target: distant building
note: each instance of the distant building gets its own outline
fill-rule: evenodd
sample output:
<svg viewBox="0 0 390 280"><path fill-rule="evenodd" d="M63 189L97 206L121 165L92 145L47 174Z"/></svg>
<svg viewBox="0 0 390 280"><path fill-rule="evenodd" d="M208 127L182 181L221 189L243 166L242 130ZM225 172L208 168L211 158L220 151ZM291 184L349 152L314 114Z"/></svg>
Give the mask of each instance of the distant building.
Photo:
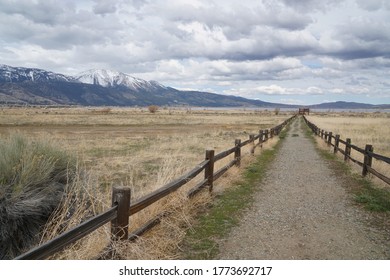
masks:
<svg viewBox="0 0 390 280"><path fill-rule="evenodd" d="M299 108L299 115L305 115L307 112L308 116L310 113L310 109L308 108Z"/></svg>

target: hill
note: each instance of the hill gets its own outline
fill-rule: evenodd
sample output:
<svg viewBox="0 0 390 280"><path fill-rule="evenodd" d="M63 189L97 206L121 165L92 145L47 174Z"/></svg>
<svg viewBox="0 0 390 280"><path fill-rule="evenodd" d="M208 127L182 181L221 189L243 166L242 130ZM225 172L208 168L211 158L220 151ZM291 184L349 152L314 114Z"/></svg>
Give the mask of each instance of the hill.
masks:
<svg viewBox="0 0 390 280"><path fill-rule="evenodd" d="M390 104L386 104L374 105L370 104L353 102L338 101L336 102L323 103L309 106L310 108L315 109L388 109L390 108Z"/></svg>
<svg viewBox="0 0 390 280"><path fill-rule="evenodd" d="M74 77L58 74L40 69L31 68L13 67L5 65L0 65L0 104L24 104L47 105L73 105L96 106L145 106L149 105L170 106L178 106L183 105L190 106L213 107L285 107L286 105L242 98L243 97L229 96L206 92L194 91L181 91L171 87L167 87L155 81L147 81L133 77L127 74L103 69L86 71Z"/></svg>
<svg viewBox="0 0 390 280"><path fill-rule="evenodd" d="M14 67L6 65L0 65L0 104L25 105L25 104L38 105L71 105L94 106L146 106L150 105L167 106L223 107L249 107L272 108L296 108L300 106L266 102L259 100L248 99L241 97L224 95L199 91L184 91L162 85L156 81L146 81L121 72L103 69L94 69L83 72L75 76L69 76L35 68ZM381 109L390 108L390 104L376 105L340 101L336 102L319 104L308 106L313 109Z"/></svg>

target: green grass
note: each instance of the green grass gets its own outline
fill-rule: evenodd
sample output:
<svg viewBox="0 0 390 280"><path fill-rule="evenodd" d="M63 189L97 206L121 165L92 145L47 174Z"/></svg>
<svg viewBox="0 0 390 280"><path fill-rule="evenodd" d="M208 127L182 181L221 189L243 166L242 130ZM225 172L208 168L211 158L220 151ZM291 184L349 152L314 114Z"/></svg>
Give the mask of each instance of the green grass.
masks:
<svg viewBox="0 0 390 280"><path fill-rule="evenodd" d="M259 184L264 177L270 162L273 160L280 145L281 141L279 141L275 148L263 151L256 159L256 161L245 169L241 179L235 183L233 187L225 191L217 197L215 201L207 211L207 213L201 216L195 226L188 232L183 245L186 252L185 259L213 259L219 252L217 240L226 235L232 227L238 224L243 210L248 208L253 201L253 195L258 189ZM278 136L283 140L286 136L286 129Z"/></svg>
<svg viewBox="0 0 390 280"><path fill-rule="evenodd" d="M365 208L371 211L380 212L386 212L390 211L390 191L386 189L380 189L375 187L373 183L364 178L355 178L355 180L359 182L362 187L356 190L355 191L355 200L359 203L363 204Z"/></svg>

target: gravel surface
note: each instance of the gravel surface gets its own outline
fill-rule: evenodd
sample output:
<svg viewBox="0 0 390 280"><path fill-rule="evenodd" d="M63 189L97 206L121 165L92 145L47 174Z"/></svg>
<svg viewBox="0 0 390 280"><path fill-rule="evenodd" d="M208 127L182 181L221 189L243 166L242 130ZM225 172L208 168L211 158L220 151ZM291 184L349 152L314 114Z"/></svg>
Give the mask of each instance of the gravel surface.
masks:
<svg viewBox="0 0 390 280"><path fill-rule="evenodd" d="M312 142L304 136L299 119L292 124L290 130L267 174L265 179L259 186L259 190L255 195L255 202L243 215L240 225L234 228L227 237L220 244L220 253L216 259L280 259L284 260L303 259L390 259L390 242L385 233L368 226L367 220L369 215L353 204L353 200L336 177L323 159L318 155Z"/></svg>

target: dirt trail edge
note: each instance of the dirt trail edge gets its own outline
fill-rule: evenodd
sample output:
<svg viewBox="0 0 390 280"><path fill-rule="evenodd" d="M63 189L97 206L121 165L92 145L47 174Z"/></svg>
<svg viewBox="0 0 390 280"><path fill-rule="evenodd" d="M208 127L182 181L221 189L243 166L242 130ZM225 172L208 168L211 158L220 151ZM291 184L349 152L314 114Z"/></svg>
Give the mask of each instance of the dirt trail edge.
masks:
<svg viewBox="0 0 390 280"><path fill-rule="evenodd" d="M315 149L314 143L305 137L301 127L302 122L295 120L288 134L259 189L255 196L255 203L244 213L241 221L220 244L220 254L215 258L220 259L336 259L390 259L390 246L388 238L381 232L367 226L367 214L353 204L353 200Z"/></svg>

